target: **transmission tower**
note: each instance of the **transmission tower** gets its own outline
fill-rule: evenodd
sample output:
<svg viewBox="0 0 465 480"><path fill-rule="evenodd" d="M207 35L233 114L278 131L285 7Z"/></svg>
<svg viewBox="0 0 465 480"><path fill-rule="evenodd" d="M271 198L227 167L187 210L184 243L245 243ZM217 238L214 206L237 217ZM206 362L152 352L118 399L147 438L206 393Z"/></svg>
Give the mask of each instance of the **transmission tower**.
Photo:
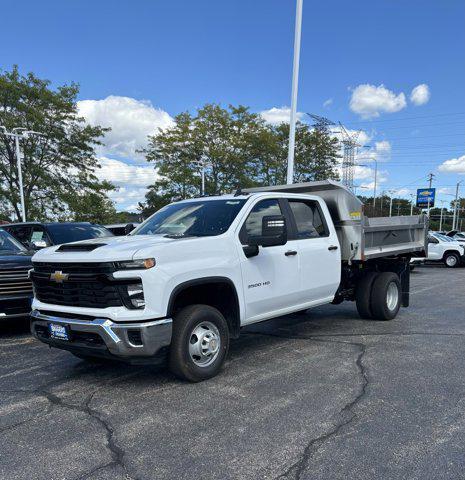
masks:
<svg viewBox="0 0 465 480"><path fill-rule="evenodd" d="M336 125L336 123L332 121L325 117L320 116L313 114L307 113L312 119L314 122L312 126L314 128L319 131L328 132L329 128L327 127L334 125Z"/></svg>
<svg viewBox="0 0 465 480"><path fill-rule="evenodd" d="M342 183L353 191L354 187L355 154L356 148L360 146L357 141L360 134L360 130L355 132L348 132L346 128L339 122L341 128L343 151L342 174Z"/></svg>

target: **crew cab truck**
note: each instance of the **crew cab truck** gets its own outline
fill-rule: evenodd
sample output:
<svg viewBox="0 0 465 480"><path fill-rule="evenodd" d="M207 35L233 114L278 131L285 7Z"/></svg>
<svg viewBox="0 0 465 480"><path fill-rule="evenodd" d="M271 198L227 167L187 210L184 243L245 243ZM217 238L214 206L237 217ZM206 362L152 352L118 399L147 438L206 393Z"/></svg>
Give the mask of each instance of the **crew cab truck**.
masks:
<svg viewBox="0 0 465 480"><path fill-rule="evenodd" d="M91 360L100 357L123 360L132 363L157 363L168 357L170 369L178 376L191 381L199 381L216 375L227 356L230 338L238 338L242 326L324 304L355 300L360 316L367 319L390 320L396 316L401 305L409 306L409 260L412 255L426 255L427 220L423 217L365 218L361 201L345 187L331 180L240 191L230 195L184 200L164 207L136 228L129 236L102 238L47 248L35 254L31 276L35 289L31 326L34 336L51 346L68 350L79 357Z"/></svg>

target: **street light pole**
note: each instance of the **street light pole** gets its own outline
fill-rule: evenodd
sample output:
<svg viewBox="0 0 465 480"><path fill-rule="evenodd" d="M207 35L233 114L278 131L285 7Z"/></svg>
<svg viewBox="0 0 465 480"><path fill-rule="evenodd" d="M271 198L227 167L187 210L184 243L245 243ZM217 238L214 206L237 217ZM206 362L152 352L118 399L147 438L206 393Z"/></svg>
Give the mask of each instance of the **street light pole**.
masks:
<svg viewBox="0 0 465 480"><path fill-rule="evenodd" d="M296 119L297 111L298 85L300 54L301 32L302 18L303 0L297 0L296 13L294 47L293 67L292 86L290 121L289 141L288 152L287 175L287 184L292 184L294 175L294 164L295 142Z"/></svg>
<svg viewBox="0 0 465 480"><path fill-rule="evenodd" d="M18 176L20 195L21 204L21 208L22 222L26 222L25 200L24 198L23 179L22 174L21 157L20 146L19 142L20 134L16 134L14 135L16 151L17 164Z"/></svg>
<svg viewBox="0 0 465 480"><path fill-rule="evenodd" d="M453 218L452 226L452 230L456 230L456 224L457 210L459 191L459 187L463 180L456 184L456 191L454 207Z"/></svg>
<svg viewBox="0 0 465 480"><path fill-rule="evenodd" d="M0 126L0 130L2 130L5 136L13 137L15 142L15 152L17 164L18 176L18 181L20 193L21 209L21 213L22 221L26 223L26 214L23 181L21 159L20 143L19 142L20 139L26 138L30 135L35 135L44 136L39 132L28 130L23 127L19 127L13 128L11 132L8 132L5 126Z"/></svg>

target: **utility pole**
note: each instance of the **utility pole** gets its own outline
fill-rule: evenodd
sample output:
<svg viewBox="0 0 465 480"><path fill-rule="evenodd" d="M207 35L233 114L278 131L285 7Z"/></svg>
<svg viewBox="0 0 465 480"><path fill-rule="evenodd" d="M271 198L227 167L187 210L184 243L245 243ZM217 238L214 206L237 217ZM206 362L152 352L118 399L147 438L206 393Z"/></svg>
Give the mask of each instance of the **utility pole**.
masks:
<svg viewBox="0 0 465 480"><path fill-rule="evenodd" d="M377 181L377 177L378 163L376 158L374 159L375 163L375 169L374 180L373 199L373 208L375 211L376 203L376 197Z"/></svg>
<svg viewBox="0 0 465 480"><path fill-rule="evenodd" d="M31 135L36 135L43 136L43 134L27 129L23 127L17 127L12 129L11 132L8 132L5 126L0 126L0 131L3 131L3 135L13 137L15 142L15 150L17 165L18 177L18 181L20 193L21 211L21 217L23 222L26 222L26 215L23 182L21 159L20 143L19 142L20 139L24 139Z"/></svg>
<svg viewBox="0 0 465 480"><path fill-rule="evenodd" d="M439 231L442 231L443 216L444 202L445 201L441 201L442 204L440 214L440 220Z"/></svg>
<svg viewBox="0 0 465 480"><path fill-rule="evenodd" d="M432 187L432 182L435 176L433 173L429 173L428 177L429 185L430 190ZM428 198L428 202L427 213L428 219L430 216L430 201Z"/></svg>
<svg viewBox="0 0 465 480"><path fill-rule="evenodd" d="M463 180L456 184L456 192L454 206L453 219L452 226L452 230L456 230L456 224L457 210L459 194L459 187Z"/></svg>
<svg viewBox="0 0 465 480"><path fill-rule="evenodd" d="M411 200L410 204L411 202L410 216L413 216L414 200L415 196L414 194L410 194Z"/></svg>
<svg viewBox="0 0 465 480"><path fill-rule="evenodd" d="M393 192L391 191L387 192L390 194L390 204L389 217L393 216L392 215L392 211L393 197Z"/></svg>
<svg viewBox="0 0 465 480"><path fill-rule="evenodd" d="M287 184L292 184L294 175L294 164L295 142L296 118L297 110L298 88L299 69L300 57L301 31L302 20L303 0L297 0L296 9L295 34L294 43L293 73L292 80L292 94L291 101L290 124L287 172Z"/></svg>

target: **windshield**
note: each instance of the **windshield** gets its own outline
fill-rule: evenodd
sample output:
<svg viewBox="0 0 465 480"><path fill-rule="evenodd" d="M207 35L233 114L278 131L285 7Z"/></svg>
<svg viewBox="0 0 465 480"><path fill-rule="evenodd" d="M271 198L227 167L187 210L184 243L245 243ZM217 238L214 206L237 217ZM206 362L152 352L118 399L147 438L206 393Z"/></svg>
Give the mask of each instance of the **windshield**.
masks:
<svg viewBox="0 0 465 480"><path fill-rule="evenodd" d="M449 242L453 242L455 241L451 238L441 234L435 233L434 232L433 236L442 241Z"/></svg>
<svg viewBox="0 0 465 480"><path fill-rule="evenodd" d="M23 245L4 230L0 229L0 255L24 254L28 252Z"/></svg>
<svg viewBox="0 0 465 480"><path fill-rule="evenodd" d="M68 224L56 224L48 225L47 228L48 232L52 238L53 244L57 245L84 240L103 237L114 236L107 228L98 225L86 224Z"/></svg>
<svg viewBox="0 0 465 480"><path fill-rule="evenodd" d="M203 200L188 202L182 202L168 205L157 212L132 232L131 235L142 235L147 234L151 235L162 234L172 236L215 236L226 232L246 201L242 199L231 199L229 200Z"/></svg>

